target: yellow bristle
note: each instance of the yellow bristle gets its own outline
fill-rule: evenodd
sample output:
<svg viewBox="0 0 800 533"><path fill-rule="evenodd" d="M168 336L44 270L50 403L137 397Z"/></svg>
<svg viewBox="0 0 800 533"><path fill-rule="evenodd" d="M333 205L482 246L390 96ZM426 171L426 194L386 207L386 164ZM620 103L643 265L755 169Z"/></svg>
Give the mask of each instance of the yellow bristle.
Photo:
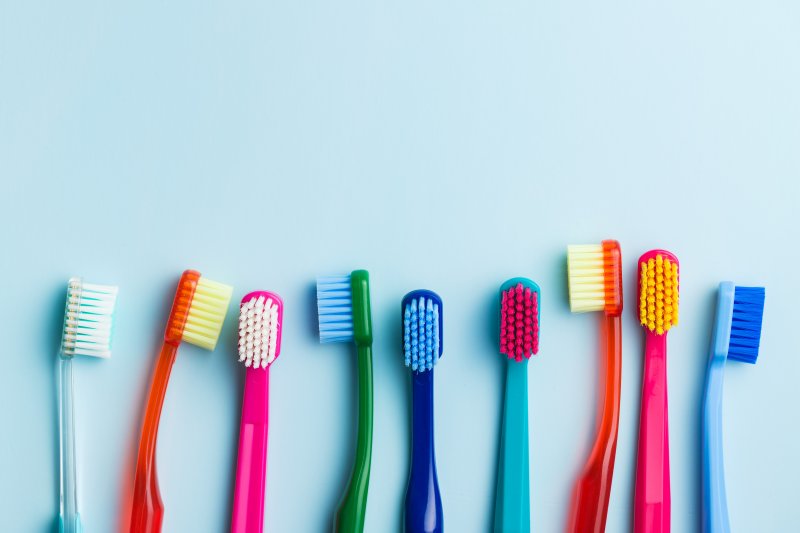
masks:
<svg viewBox="0 0 800 533"><path fill-rule="evenodd" d="M567 250L568 268L568 279L570 307L572 312L588 312L604 310L606 301L604 270L604 254L602 244L595 245L569 245Z"/></svg>
<svg viewBox="0 0 800 533"><path fill-rule="evenodd" d="M640 264L640 292L639 309L640 323L656 334L662 335L678 323L678 264L659 254Z"/></svg>
<svg viewBox="0 0 800 533"><path fill-rule="evenodd" d="M209 350L213 350L216 345L229 305L233 290L231 286L200 277L193 295L182 337L183 340Z"/></svg>

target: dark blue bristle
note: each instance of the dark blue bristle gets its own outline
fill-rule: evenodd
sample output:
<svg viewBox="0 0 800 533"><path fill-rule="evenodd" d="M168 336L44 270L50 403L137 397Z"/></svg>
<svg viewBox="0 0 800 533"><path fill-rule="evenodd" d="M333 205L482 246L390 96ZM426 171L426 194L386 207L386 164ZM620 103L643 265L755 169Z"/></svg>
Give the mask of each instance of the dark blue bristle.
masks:
<svg viewBox="0 0 800 533"><path fill-rule="evenodd" d="M754 364L757 360L760 341L765 295L765 289L761 287L744 287L736 286L735 289L731 331L728 352L728 358L743 362Z"/></svg>

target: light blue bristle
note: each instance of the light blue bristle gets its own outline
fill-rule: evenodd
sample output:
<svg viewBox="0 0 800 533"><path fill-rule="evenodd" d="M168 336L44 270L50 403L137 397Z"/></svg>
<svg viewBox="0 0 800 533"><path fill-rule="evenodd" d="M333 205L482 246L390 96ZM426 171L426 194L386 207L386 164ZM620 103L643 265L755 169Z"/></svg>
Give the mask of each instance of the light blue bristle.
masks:
<svg viewBox="0 0 800 533"><path fill-rule="evenodd" d="M317 298L320 340L321 343L336 342L350 342L354 340L352 299L350 275L322 277L317 278Z"/></svg>
<svg viewBox="0 0 800 533"><path fill-rule="evenodd" d="M757 360L760 341L765 295L765 289L761 287L745 287L735 286L734 302L730 337L728 349L728 358L753 364Z"/></svg>
<svg viewBox="0 0 800 533"><path fill-rule="evenodd" d="M438 304L434 304L433 300L421 297L406 304L403 317L404 333L403 331L405 364L413 370L420 372L431 370L438 359L439 345L439 311Z"/></svg>

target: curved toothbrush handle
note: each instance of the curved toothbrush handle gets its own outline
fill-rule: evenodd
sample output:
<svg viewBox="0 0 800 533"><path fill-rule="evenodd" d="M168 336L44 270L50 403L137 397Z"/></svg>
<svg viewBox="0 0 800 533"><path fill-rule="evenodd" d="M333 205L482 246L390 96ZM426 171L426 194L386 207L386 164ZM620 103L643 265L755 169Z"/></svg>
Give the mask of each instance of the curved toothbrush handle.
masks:
<svg viewBox="0 0 800 533"><path fill-rule="evenodd" d="M501 440L500 459L495 510L495 533L526 533L530 531L530 484L528 418L528 374L527 361L518 362L509 358L507 365L502 436Z"/></svg>
<svg viewBox="0 0 800 533"><path fill-rule="evenodd" d="M604 316L602 333L605 346L605 373L602 409L597 435L590 456L576 485L569 531L576 533L601 533L605 531L605 527L613 477L619 422L621 387L621 320L619 316Z"/></svg>
<svg viewBox="0 0 800 533"><path fill-rule="evenodd" d="M80 533L81 527L77 503L77 470L74 419L74 399L72 362L74 357L58 354L59 418L60 486L60 502L59 529L60 533Z"/></svg>
<svg viewBox="0 0 800 533"><path fill-rule="evenodd" d="M412 377L413 412L412 449L411 468L405 502L405 533L443 533L443 515L442 504L436 469L434 445L433 380L433 369L419 373L413 372Z"/></svg>
<svg viewBox="0 0 800 533"><path fill-rule="evenodd" d="M725 355L716 355L712 352L709 362L708 372L706 378L703 406L702 450L703 484L702 532L707 533L729 533L730 529L725 488L722 437L722 398L724 370L726 359Z"/></svg>
<svg viewBox="0 0 800 533"><path fill-rule="evenodd" d="M666 335L657 335L647 330L646 337L644 376L641 407L634 505L633 533L666 533L670 531L670 487L666 355Z"/></svg>
<svg viewBox="0 0 800 533"><path fill-rule="evenodd" d="M247 368L246 373L239 441L239 446L233 506L231 533L262 533L264 526L264 507L266 487L269 396L269 368Z"/></svg>
<svg viewBox="0 0 800 533"><path fill-rule="evenodd" d="M371 463L373 428L373 389L372 350L370 345L357 345L358 391L358 426L357 445L354 466L347 488L335 515L335 531L342 533L361 533L364 527Z"/></svg>
<svg viewBox="0 0 800 533"><path fill-rule="evenodd" d="M170 373L177 354L177 345L165 342L158 357L147 404L139 446L135 474L130 533L160 533L164 510L159 491L156 468L156 444L159 422Z"/></svg>

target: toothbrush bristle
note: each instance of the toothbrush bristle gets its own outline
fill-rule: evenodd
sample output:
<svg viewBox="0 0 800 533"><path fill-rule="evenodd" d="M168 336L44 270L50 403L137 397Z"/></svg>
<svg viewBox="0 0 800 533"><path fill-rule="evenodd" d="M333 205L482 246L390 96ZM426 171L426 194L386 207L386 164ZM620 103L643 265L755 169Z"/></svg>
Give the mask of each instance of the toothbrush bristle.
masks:
<svg viewBox="0 0 800 533"><path fill-rule="evenodd" d="M660 335L667 333L672 327L678 324L679 294L679 265L677 260L670 252L660 251L654 251L644 254L639 261L639 290L640 294L639 313L640 323L650 331Z"/></svg>
<svg viewBox="0 0 800 533"><path fill-rule="evenodd" d="M62 346L64 355L83 355L107 358L111 356L111 341L113 325L113 319L118 289L118 287L85 283L78 278L69 279L64 323L62 335Z"/></svg>
<svg viewBox="0 0 800 533"><path fill-rule="evenodd" d="M607 315L617 316L621 314L622 308L622 289L621 256L619 243L614 240L605 240L601 244L583 245L568 245L568 281L570 308L572 312L582 312L605 311Z"/></svg>
<svg viewBox="0 0 800 533"><path fill-rule="evenodd" d="M279 298L269 293L260 292L248 295L242 300L239 319L239 336L238 349L239 361L244 363L246 367L265 368L275 360L280 350L281 302Z"/></svg>
<svg viewBox="0 0 800 533"><path fill-rule="evenodd" d="M730 336L728 348L728 358L743 362L754 364L757 359L759 350L765 295L765 289L761 287L749 287L735 286L734 301Z"/></svg>
<svg viewBox="0 0 800 533"><path fill-rule="evenodd" d="M350 274L341 276L319 277L317 281L317 299L320 343L334 342L352 342L354 338L353 311L351 280Z"/></svg>
<svg viewBox="0 0 800 533"><path fill-rule="evenodd" d="M529 358L539 350L539 303L538 292L520 282L501 292L500 347L500 353L518 361Z"/></svg>
<svg viewBox="0 0 800 533"><path fill-rule="evenodd" d="M431 296L417 295L412 293L404 299L403 320L403 336L405 365L413 371L422 372L432 370L433 366L437 363L441 353L441 303Z"/></svg>
<svg viewBox="0 0 800 533"><path fill-rule="evenodd" d="M233 290L232 286L223 284L201 276L197 281L187 314L185 324L182 333L182 340L212 351L216 346L229 305Z"/></svg>

